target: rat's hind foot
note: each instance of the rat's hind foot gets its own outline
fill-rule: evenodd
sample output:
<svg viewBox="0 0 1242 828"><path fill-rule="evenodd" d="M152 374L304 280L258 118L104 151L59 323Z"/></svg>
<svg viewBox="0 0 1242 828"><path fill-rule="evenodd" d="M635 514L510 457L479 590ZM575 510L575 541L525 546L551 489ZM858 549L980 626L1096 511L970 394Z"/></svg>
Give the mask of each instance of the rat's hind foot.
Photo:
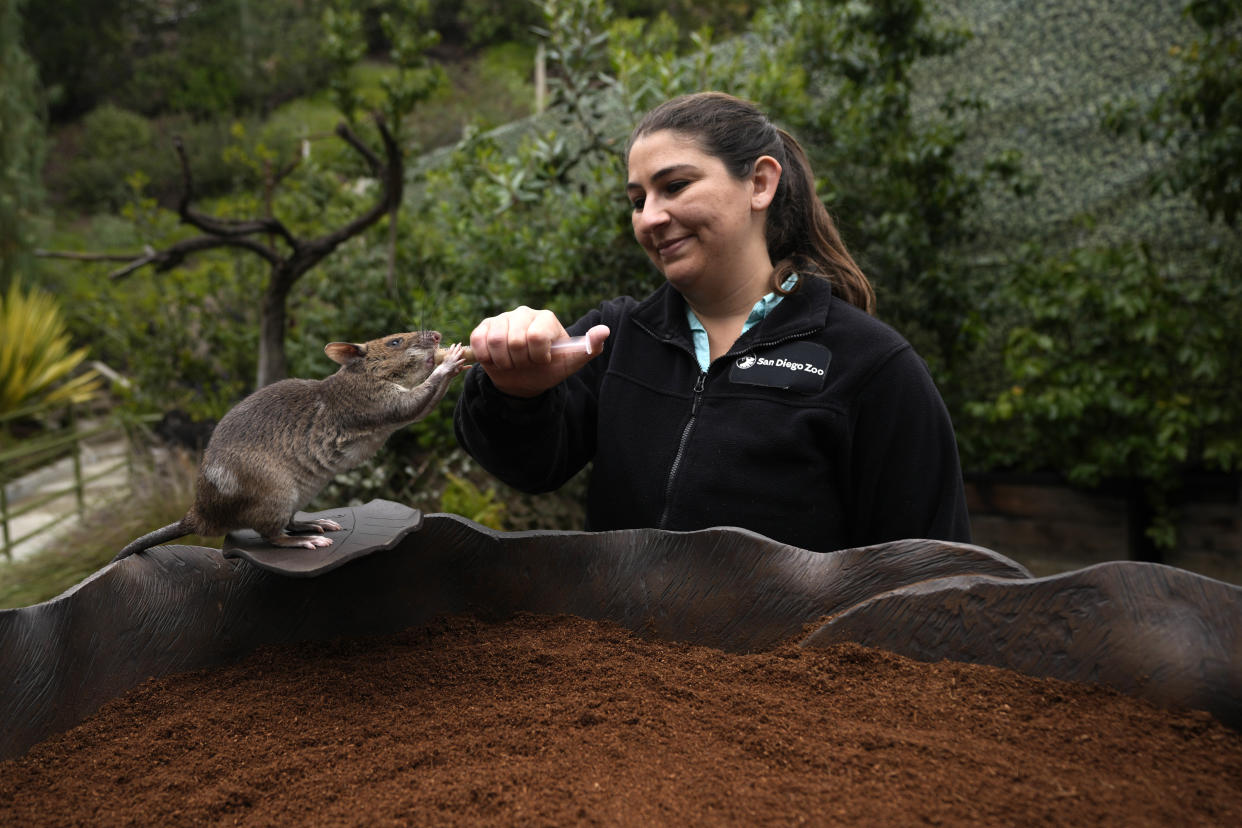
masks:
<svg viewBox="0 0 1242 828"><path fill-rule="evenodd" d="M286 534L280 534L264 538L274 546L314 549L332 545L333 541L323 535L293 536Z"/></svg>
<svg viewBox="0 0 1242 828"><path fill-rule="evenodd" d="M291 521L286 528L286 533L303 532L312 532L317 534L322 532L339 531L343 528L340 524L333 520L329 519L316 519L312 521Z"/></svg>

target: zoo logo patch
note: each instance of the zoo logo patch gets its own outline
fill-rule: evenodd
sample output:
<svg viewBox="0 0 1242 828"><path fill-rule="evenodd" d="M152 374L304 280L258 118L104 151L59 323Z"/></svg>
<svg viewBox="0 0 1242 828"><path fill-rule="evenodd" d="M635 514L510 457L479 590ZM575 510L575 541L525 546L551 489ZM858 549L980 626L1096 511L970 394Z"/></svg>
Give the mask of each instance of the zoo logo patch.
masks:
<svg viewBox="0 0 1242 828"><path fill-rule="evenodd" d="M730 370L729 380L735 383L785 389L811 395L823 389L831 359L831 352L827 347L812 342L796 341L787 343L759 352L746 354L738 358Z"/></svg>

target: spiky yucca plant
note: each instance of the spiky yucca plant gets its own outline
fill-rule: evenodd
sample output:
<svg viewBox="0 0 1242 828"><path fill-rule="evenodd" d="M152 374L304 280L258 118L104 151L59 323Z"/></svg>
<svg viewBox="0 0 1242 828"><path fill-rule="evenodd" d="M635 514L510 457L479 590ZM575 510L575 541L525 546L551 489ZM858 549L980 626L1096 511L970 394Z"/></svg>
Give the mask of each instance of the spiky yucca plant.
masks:
<svg viewBox="0 0 1242 828"><path fill-rule="evenodd" d="M39 403L52 404L88 401L98 390L102 380L93 369L74 376L87 354L87 348L73 349L57 300L49 294L36 288L24 292L18 280L13 280L6 295L0 295L0 415Z"/></svg>

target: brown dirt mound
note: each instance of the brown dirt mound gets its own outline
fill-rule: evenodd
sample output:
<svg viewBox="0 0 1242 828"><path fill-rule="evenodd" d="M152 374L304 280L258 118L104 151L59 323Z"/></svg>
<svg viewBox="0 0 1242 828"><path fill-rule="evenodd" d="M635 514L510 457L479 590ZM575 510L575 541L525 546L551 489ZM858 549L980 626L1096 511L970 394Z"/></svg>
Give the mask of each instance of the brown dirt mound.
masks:
<svg viewBox="0 0 1242 828"><path fill-rule="evenodd" d="M149 681L74 729L39 744L21 759L0 763L0 824L491 825L564 824L707 825L932 823L1177 825L1242 825L1242 736L1200 712L1170 712L1105 689L1040 679L990 667L952 663L926 664L851 644L813 652L791 646L744 656L702 647L646 641L616 626L567 617L523 615L496 625L456 616L396 635L264 649L238 665Z"/></svg>

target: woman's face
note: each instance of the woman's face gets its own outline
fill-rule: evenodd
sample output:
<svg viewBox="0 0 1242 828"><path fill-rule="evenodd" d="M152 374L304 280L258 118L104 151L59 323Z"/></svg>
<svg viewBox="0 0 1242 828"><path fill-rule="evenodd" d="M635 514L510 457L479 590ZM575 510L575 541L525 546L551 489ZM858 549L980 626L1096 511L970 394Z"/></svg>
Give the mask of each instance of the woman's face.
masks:
<svg viewBox="0 0 1242 828"><path fill-rule="evenodd" d="M632 221L635 237L656 266L674 286L683 291L702 291L706 286L698 280L709 275L714 284L752 280L756 277L765 283L771 268L764 237L765 209L772 196L756 198L755 176L740 180L732 176L719 159L703 151L696 140L683 133L665 130L647 134L634 142L629 153L627 195L633 206Z"/></svg>

